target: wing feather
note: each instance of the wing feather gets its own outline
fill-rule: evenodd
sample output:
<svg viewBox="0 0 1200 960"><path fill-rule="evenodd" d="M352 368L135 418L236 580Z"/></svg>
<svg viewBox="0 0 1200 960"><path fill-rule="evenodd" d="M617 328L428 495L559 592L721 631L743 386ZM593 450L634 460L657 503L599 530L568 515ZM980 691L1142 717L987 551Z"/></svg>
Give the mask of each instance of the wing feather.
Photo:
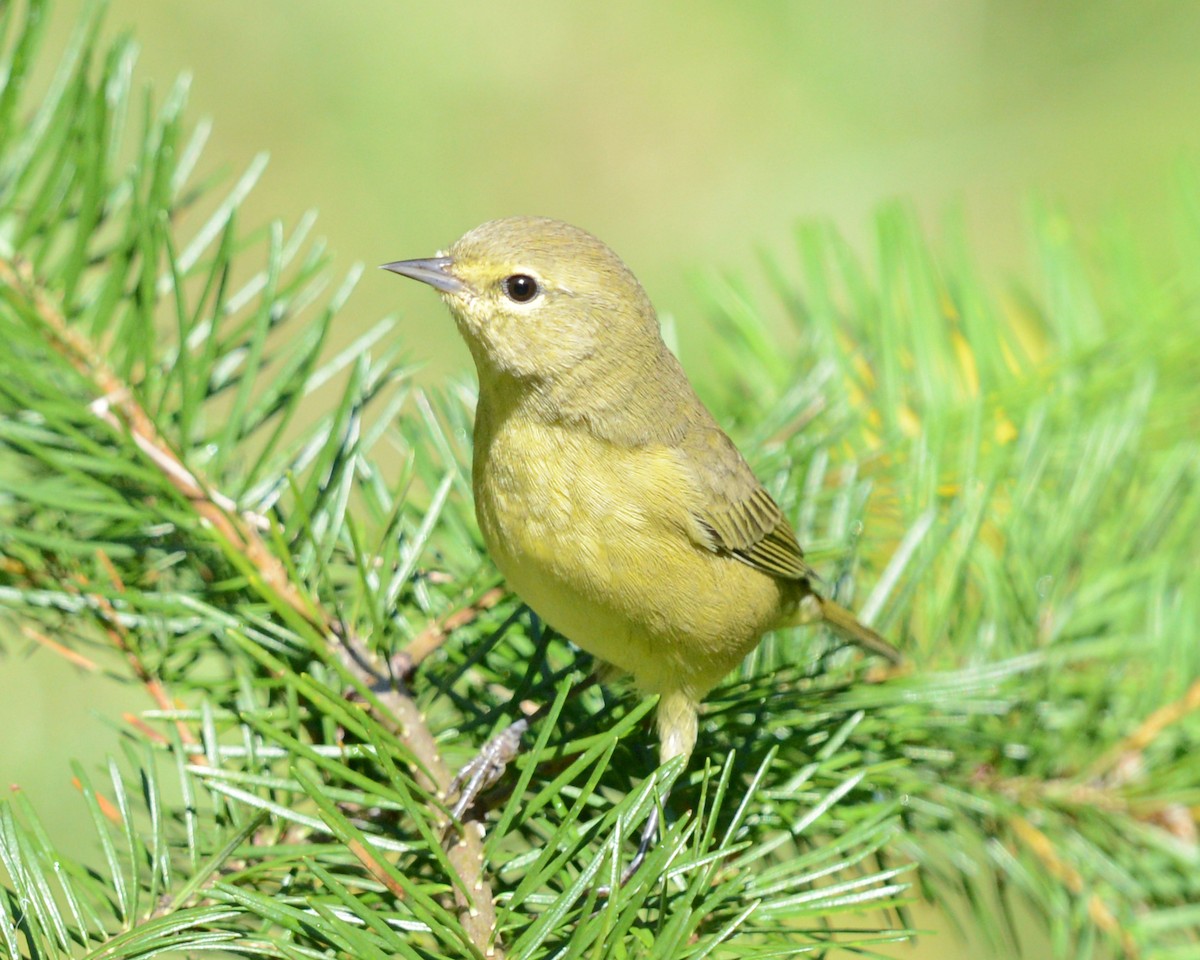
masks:
<svg viewBox="0 0 1200 960"><path fill-rule="evenodd" d="M702 539L701 545L715 552L725 554L775 577L798 580L815 576L806 562L793 530L779 506L761 484L728 437L714 424L699 427L680 445L684 460L695 474L701 496L692 512Z"/></svg>

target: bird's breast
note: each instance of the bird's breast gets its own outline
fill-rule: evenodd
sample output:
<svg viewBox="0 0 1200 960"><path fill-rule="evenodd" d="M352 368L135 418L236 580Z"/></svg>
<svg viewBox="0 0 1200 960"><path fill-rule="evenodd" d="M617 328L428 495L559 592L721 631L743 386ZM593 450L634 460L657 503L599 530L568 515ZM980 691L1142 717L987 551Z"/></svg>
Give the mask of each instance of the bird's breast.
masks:
<svg viewBox="0 0 1200 960"><path fill-rule="evenodd" d="M698 546L688 534L695 491L693 478L676 450L668 447L623 447L595 437L585 429L515 416L492 422L485 411L478 417L473 481L478 521L491 555L515 591L546 621L584 649L632 674L645 690L662 691L685 683L702 693L732 668L765 631L776 625L791 596L787 586L730 558L718 556Z"/></svg>

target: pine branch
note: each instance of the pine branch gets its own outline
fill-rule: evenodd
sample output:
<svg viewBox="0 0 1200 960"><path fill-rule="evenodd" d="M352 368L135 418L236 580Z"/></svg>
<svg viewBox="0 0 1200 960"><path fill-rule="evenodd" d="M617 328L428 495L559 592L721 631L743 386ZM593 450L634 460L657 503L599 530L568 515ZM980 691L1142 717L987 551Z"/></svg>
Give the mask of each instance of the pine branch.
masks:
<svg viewBox="0 0 1200 960"><path fill-rule="evenodd" d="M324 255L307 241L312 222L244 234L236 218L263 165L257 160L221 197L189 183L205 132L186 135L181 87L132 129L129 42L98 52L98 18L85 18L50 87L24 108L46 3L0 8L0 432L0 620L11 637L82 666L120 673L155 706L125 718L119 759L75 767L96 847L87 865L70 860L20 792L0 803L0 946L14 957L101 952L110 960L201 950L292 956L517 956L770 957L843 948L869 954L904 936L910 882L934 900L965 893L971 921L997 943L1020 943L1006 904L1020 898L1046 919L1057 956L1088 956L1101 942L1137 958L1197 956L1200 636L1193 532L1200 524L1200 458L1188 412L1200 408L1200 384L1189 361L1200 259L1183 257L1170 284L1132 267L1127 244L1095 266L1054 213L1039 213L1035 234L1045 289L994 296L954 237L935 248L903 210L880 215L877 263L865 264L828 227L802 227L797 264L765 257L774 295L793 323L780 330L736 278L704 281L714 326L726 338L721 393L709 398L787 510L829 586L905 647L917 666L906 676L878 675L831 641L799 630L769 636L707 704L694 767L654 769L646 703L597 686L568 697L588 665L500 588L474 528L465 464L474 396L463 387L432 398L413 386L382 322L330 357L325 337L355 278L327 294ZM444 807L450 772L532 704L544 705L519 759L460 825ZM664 837L632 882L601 903L665 784L674 784ZM1184 183L1182 211L1200 210L1194 183Z"/></svg>
<svg viewBox="0 0 1200 960"><path fill-rule="evenodd" d="M186 467L158 431L148 413L136 401L133 390L106 365L93 345L69 326L61 310L40 289L27 266L0 260L0 283L8 288L10 306L36 316L49 342L95 390L97 397L87 408L115 430L124 433L194 509L201 528L210 527L223 549L238 553L237 565L256 571L264 595L287 606L324 640L358 687L371 693L370 704L380 712L378 719L391 732L402 739L418 761L426 779L421 785L444 798L454 777L440 757L435 740L409 692L391 680L359 639L347 632L318 602L303 592L259 533L270 524L265 517L238 512L234 502ZM465 930L482 955L504 956L497 943L491 888L483 874L482 832L470 818L462 826L460 840L451 847L448 858L458 880L454 885L456 908ZM118 645L129 657L133 671L163 711L172 707L160 685L123 640L124 629L111 604L101 595L92 598ZM442 626L432 626L414 641L420 652L407 655L415 667L431 645L430 638L446 636ZM378 862L364 845L355 841L349 847L373 876L382 873ZM474 605L446 618L450 625L467 623L474 614ZM495 603L495 593L490 592L482 608ZM191 737L180 728L185 745Z"/></svg>

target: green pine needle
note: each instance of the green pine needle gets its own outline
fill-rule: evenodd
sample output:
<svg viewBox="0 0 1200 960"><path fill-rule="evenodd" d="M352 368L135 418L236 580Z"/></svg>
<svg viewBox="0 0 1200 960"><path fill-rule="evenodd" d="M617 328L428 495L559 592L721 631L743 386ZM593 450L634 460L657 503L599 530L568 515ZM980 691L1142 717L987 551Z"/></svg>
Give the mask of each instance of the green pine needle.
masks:
<svg viewBox="0 0 1200 960"><path fill-rule="evenodd" d="M1200 957L1200 770L1193 760L1200 745L1200 453L1195 303L1200 302L1200 173L1180 173L1180 257L1156 273L1119 226L1085 241L1048 205L1031 208L1035 279L999 293L982 280L955 222L932 244L903 206L881 212L872 256L862 258L826 224L800 227L795 250L762 254L770 292L760 304L737 277L701 278L711 323L724 340L709 397L793 519L827 585L900 644L913 665L891 677L812 630L771 635L706 703L695 763L655 769L648 704L614 689L568 693L590 664L502 591L474 526L468 473L472 388L419 391L386 320L331 357L326 337L359 272L333 285L311 221L246 233L238 214L266 161L260 156L225 190L193 179L208 127L187 130L183 83L158 108L135 93L131 40L100 47L100 7L89 8L66 51L40 47L47 0L0 6L0 644L117 672L157 706L121 723L121 758L91 758L73 768L93 843L84 863L62 854L63 836L19 790L0 802L0 952L15 957L196 955L386 957L737 958L879 952L913 934L906 909L917 896L960 905L960 920L1016 951L1015 907L1042 917L1056 956ZM525 738L525 750L459 824L448 817L448 774L526 710L524 703L551 705ZM660 840L632 881L604 900L645 822L672 784ZM35 62L58 55L60 66L43 91L27 86Z"/></svg>

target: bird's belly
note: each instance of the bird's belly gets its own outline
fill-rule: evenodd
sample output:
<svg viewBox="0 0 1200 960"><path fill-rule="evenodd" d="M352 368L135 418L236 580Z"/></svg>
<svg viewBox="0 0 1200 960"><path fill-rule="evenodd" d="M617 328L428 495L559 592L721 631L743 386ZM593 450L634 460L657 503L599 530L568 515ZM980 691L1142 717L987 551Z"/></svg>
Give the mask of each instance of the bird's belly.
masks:
<svg viewBox="0 0 1200 960"><path fill-rule="evenodd" d="M762 633L776 625L793 592L788 586L735 560L713 554L694 543L687 533L689 480L670 455L613 446L584 432L530 423L508 425L476 448L475 481L476 514L491 554L513 589L539 616L578 645L633 676L639 686L651 693L686 688L701 696L751 649Z"/></svg>

